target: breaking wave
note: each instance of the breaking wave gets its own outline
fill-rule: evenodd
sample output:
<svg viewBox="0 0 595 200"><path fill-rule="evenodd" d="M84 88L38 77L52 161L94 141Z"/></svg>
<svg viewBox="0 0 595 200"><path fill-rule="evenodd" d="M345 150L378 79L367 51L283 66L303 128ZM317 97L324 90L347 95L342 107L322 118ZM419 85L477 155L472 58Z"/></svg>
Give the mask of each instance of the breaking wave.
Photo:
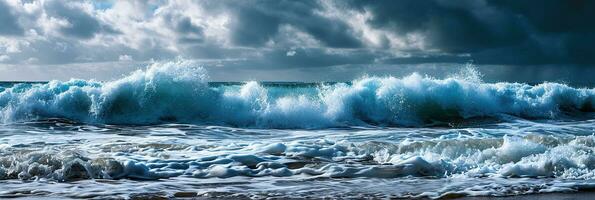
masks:
<svg viewBox="0 0 595 200"><path fill-rule="evenodd" d="M574 113L591 112L595 110L595 89L573 87L558 83L544 83L536 85L503 82L497 83L482 83L476 73L465 73L449 78L439 79L413 74L402 78L390 77L366 77L347 83L287 86L269 86L255 82L248 82L242 85L209 85L206 70L187 61L152 63L146 70L139 70L122 79L106 82L87 80L53 81L42 84L23 83L0 89L0 118L4 123L55 118L62 118L89 123L124 124L188 123L201 124L220 124L243 127L286 128L319 128L361 125L400 126L420 126L439 123L449 123L471 118L511 116L526 118L555 119Z"/></svg>

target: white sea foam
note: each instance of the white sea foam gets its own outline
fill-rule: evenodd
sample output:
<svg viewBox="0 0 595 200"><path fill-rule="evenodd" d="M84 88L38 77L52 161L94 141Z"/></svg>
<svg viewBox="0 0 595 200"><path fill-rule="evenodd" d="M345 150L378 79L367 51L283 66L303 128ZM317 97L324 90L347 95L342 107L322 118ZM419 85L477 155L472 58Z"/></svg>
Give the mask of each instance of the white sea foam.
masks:
<svg viewBox="0 0 595 200"><path fill-rule="evenodd" d="M504 195L553 191L565 191L591 187L587 183L595 178L595 137L588 134L578 135L562 134L566 128L578 133L571 124L551 124L546 127L533 126L523 129L527 124L515 123L516 127L507 128L509 136L470 134L474 132L488 132L494 134L501 129L483 128L447 129L442 128L348 129L324 130L289 130L249 129L188 125L106 126L96 127L59 122L50 124L52 128L45 128L39 124L9 125L1 127L0 134L11 133L0 138L0 181L4 185L21 180L23 185L0 193L4 196L27 189L37 189L49 181L57 184L105 179L124 185L136 182L122 179L141 180L161 190L169 190L173 187L197 190L192 183L210 182L214 184L241 180L256 184L268 183L273 185L251 186L251 191L261 193L267 188L284 191L293 191L297 188L310 188L312 193L320 195L319 187L332 188L345 192L356 190L363 194L372 191L382 194L393 194L400 197L423 196L436 197L452 195ZM91 192L100 190L109 195L136 192L131 186L110 189L109 184L85 187ZM432 181L444 181L449 187L433 188ZM60 189L70 195L84 195L80 192ZM415 180L428 185L416 186L407 180ZM235 190L221 186L215 189L230 192ZM337 183L349 182L353 186L341 185L336 189ZM425 135L409 135L408 133L429 132ZM540 130L547 130L553 134L539 134ZM329 180L328 185L319 181ZM33 182L39 185L26 185ZM548 182L545 186L540 180ZM402 189L389 190L394 187ZM121 191L127 188L132 191Z"/></svg>
<svg viewBox="0 0 595 200"><path fill-rule="evenodd" d="M398 143L366 142L355 143L322 141L313 143L295 142L289 143L255 144L243 147L235 151L244 153L224 153L225 151L207 150L222 153L207 156L183 145L179 147L156 145L125 150L126 146L119 147L114 145L101 155L84 156L85 152L51 150L31 151L19 151L18 148L10 147L3 149L4 155L0 160L0 179L27 179L49 178L63 181L94 178L124 178L157 179L178 176L191 176L197 178L247 176L251 177L270 176L291 176L301 174L326 177L362 177L391 178L407 176L424 176L444 178L454 176L485 177L553 177L575 179L593 179L595 174L595 136L582 136L571 139L563 139L532 135L524 138L506 136L501 139L471 139L437 140ZM194 157L180 159L173 157L169 159L158 158L163 148L169 149L170 153L181 155L198 155ZM130 152L143 157L130 156Z"/></svg>
<svg viewBox="0 0 595 200"><path fill-rule="evenodd" d="M360 197L455 197L459 195L504 195L577 190L583 188L592 188L595 177L595 138L593 128L594 89L572 87L557 83L531 85L519 83L482 83L479 75L471 69L444 79L439 79L413 74L403 77L365 77L348 83L283 85L248 82L240 85L216 84L209 83L205 70L184 60L154 64L119 80L104 82L81 80L57 81L41 84L17 84L0 90L0 152L0 197L15 197L41 194L39 188L60 187L54 195L77 198L121 196L128 199L137 191L168 191L170 196L179 189L228 192L233 199L237 193L281 198L290 196L266 196L288 191L309 197L351 197L355 195L372 195ZM89 184L72 191L72 181L82 185ZM429 125L452 123L451 127Z"/></svg>
<svg viewBox="0 0 595 200"><path fill-rule="evenodd" d="M52 118L67 118L75 121L116 124L147 124L171 122L230 125L244 127L283 128L318 128L368 124L389 126L398 125L416 126L441 122L448 122L477 117L498 117L502 115L510 115L528 118L558 118L570 113L593 111L595 103L595 90L575 88L560 83L544 83L534 86L518 83L481 83L478 78L456 78L436 79L415 74L401 78L389 77L369 77L355 80L350 84L343 83L300 89L289 87L265 87L256 82L249 82L239 87L208 87L206 71L186 61L153 63L144 71L137 71L124 78L109 82L74 80L65 82L53 81L46 84L19 84L0 92L1 119L5 122Z"/></svg>

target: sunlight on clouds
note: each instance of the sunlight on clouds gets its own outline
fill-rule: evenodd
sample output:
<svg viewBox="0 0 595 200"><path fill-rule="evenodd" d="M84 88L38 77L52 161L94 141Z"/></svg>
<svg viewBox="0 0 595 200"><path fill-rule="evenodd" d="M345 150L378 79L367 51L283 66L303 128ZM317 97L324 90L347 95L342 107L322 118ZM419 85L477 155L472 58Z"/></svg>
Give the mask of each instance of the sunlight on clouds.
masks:
<svg viewBox="0 0 595 200"><path fill-rule="evenodd" d="M478 1L448 2L433 0L420 2L416 1L321 1L317 0L295 1L198 1L184 0L162 1L101 1L5 0L0 3L0 21L5 24L0 28L0 53L3 63L15 65L59 65L87 63L129 62L129 58L139 62L170 59L181 57L193 60L219 60L216 65L228 68L257 69L262 70L288 68L302 69L348 65L354 67L360 67L385 64L422 63L459 63L473 60L476 64L529 65L555 64L560 65L592 65L595 61L592 56L595 41L592 36L594 31L584 19L595 17L589 9L589 1L584 9L572 11L559 2L553 2L546 13L567 12L566 17L570 24L560 22L548 14L548 23L528 12L527 5L515 2L494 2ZM90 69L76 67L73 71Z"/></svg>

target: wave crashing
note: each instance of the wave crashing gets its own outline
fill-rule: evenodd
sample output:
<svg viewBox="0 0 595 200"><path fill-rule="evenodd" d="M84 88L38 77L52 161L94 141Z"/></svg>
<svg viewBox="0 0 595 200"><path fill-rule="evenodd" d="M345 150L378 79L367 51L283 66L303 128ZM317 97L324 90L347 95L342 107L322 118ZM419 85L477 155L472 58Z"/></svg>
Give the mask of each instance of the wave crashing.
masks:
<svg viewBox="0 0 595 200"><path fill-rule="evenodd" d="M525 118L558 118L570 113L591 112L595 110L595 88L575 88L559 83L544 83L532 86L527 84L502 82L498 83L483 83L471 73L470 78L458 76L442 79L437 79L414 74L402 78L388 77L367 77L355 80L350 83L342 83L304 87L270 87L254 82L248 82L240 86L209 86L206 70L187 61L152 63L146 70L139 70L119 80L104 82L89 80L51 81L45 84L18 84L0 90L0 118L4 123L55 118L64 118L87 123L128 124L183 123L206 124L220 124L243 127L286 128L319 128L361 125L402 126L416 126L457 121L472 118L486 117L515 116Z"/></svg>

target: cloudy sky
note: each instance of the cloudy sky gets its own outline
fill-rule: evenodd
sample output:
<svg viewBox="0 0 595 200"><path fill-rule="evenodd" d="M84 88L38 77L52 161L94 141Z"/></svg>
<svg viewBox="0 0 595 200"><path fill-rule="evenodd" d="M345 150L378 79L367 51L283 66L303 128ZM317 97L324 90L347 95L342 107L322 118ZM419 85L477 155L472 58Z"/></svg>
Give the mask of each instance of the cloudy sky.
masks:
<svg viewBox="0 0 595 200"><path fill-rule="evenodd" d="M595 1L583 0L543 0L538 2L526 0L467 0L453 1L449 0L325 1L308 0L294 1L270 0L224 1L64 1L0 0L0 80L37 80L83 78L106 80L117 78L150 62L177 59L193 60L207 68L213 80L287 80L294 81L345 80L364 75L400 75L417 71L431 75L448 73L468 62L474 63L490 79L521 81L592 81L591 75L595 74Z"/></svg>

